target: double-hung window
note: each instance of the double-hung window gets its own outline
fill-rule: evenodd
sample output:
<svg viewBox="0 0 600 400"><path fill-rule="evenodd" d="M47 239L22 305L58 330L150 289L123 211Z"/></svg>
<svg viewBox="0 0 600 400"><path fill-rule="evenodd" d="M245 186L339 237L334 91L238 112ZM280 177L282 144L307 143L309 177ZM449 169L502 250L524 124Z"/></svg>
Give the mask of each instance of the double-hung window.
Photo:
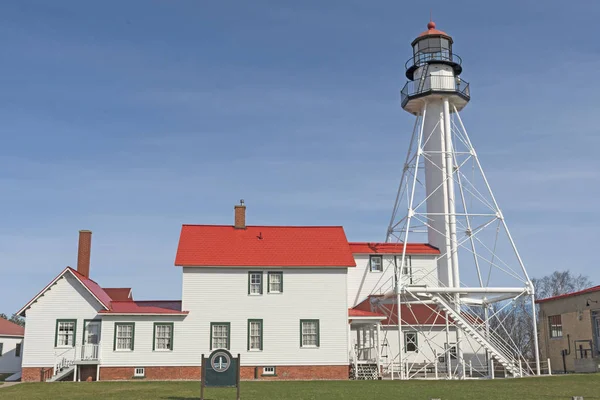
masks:
<svg viewBox="0 0 600 400"><path fill-rule="evenodd" d="M134 351L134 343L135 327L134 323L115 323L114 342L114 350L119 351Z"/></svg>
<svg viewBox="0 0 600 400"><path fill-rule="evenodd" d="M311 348L319 347L320 343L319 320L300 320L300 347L306 347Z"/></svg>
<svg viewBox="0 0 600 400"><path fill-rule="evenodd" d="M250 271L248 274L248 295L262 295L263 291L263 284L262 279L263 273L260 271Z"/></svg>
<svg viewBox="0 0 600 400"><path fill-rule="evenodd" d="M77 320L62 320L58 319L56 323L55 342L55 347L73 347L75 344L76 332L76 328Z"/></svg>
<svg viewBox="0 0 600 400"><path fill-rule="evenodd" d="M282 293L283 291L283 273L281 272L268 272L268 293Z"/></svg>
<svg viewBox="0 0 600 400"><path fill-rule="evenodd" d="M561 315L554 315L548 317L550 338L558 338L562 337L563 333L562 332L562 322Z"/></svg>
<svg viewBox="0 0 600 400"><path fill-rule="evenodd" d="M214 322L210 324L211 334L211 345L210 349L225 349L229 350L230 342L230 322Z"/></svg>
<svg viewBox="0 0 600 400"><path fill-rule="evenodd" d="M262 319L249 319L248 322L248 351L259 351L263 349L263 323Z"/></svg>
<svg viewBox="0 0 600 400"><path fill-rule="evenodd" d="M174 323L154 323L154 333L153 350L158 351L169 351L173 350L173 331Z"/></svg>
<svg viewBox="0 0 600 400"><path fill-rule="evenodd" d="M369 259L370 267L370 271L373 272L383 272L383 263L382 256L380 255L370 255L370 261Z"/></svg>

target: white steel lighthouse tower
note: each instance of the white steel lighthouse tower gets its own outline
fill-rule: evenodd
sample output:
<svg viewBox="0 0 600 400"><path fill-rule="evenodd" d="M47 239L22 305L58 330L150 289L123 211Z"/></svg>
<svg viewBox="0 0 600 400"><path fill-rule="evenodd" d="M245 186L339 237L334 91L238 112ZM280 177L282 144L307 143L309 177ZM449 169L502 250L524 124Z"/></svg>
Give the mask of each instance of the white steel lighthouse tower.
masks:
<svg viewBox="0 0 600 400"><path fill-rule="evenodd" d="M395 315L398 329L398 354L394 355L401 378L421 377L434 369L436 377L455 378L494 376L495 370L501 369L505 375L517 377L538 374L540 370L532 284L510 234L504 216L497 203L459 113L470 101L470 85L461 79L462 61L453 51L453 37L435 28L435 23L429 22L427 29L412 42L413 55L406 64L406 76L408 80L401 93L402 108L416 117L399 189L385 240L404 248L396 266L393 286L377 302ZM419 274L406 251L408 242L425 242L439 249L440 254L436 261L437 267ZM410 324L418 318L408 315L424 308L445 322L445 328L437 334L426 324ZM403 331L419 332L419 343L411 343L410 352L417 346L424 355L418 362L411 362ZM471 355L467 363L466 352Z"/></svg>

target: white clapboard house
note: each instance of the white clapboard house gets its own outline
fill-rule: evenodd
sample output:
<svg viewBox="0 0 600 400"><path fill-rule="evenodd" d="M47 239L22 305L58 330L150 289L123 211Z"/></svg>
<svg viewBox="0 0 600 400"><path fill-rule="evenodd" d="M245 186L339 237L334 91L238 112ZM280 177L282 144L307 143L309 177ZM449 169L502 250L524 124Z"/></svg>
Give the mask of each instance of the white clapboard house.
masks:
<svg viewBox="0 0 600 400"><path fill-rule="evenodd" d="M10 380L18 379L21 371L21 363L23 348L24 327L0 317L0 375L3 375Z"/></svg>
<svg viewBox="0 0 600 400"><path fill-rule="evenodd" d="M242 379L319 379L378 378L394 369L392 354L397 354L397 323L390 307L373 301L382 295L383 282L393 280L393 264L403 249L398 245L371 243L349 243L341 226L246 226L244 205L235 208L235 225L183 225L174 264L182 269L182 300L134 300L131 288L104 288L90 277L91 231L80 231L77 269L65 268L17 313L26 318L25 339L27 346L22 349L22 375L24 381L148 379L152 380L199 379L201 356L221 347L241 356ZM436 272L435 261L440 251L428 245L410 244L407 252L411 259L411 269L405 273L416 281L429 279ZM415 307L403 314L403 324L430 324L432 334L445 322ZM416 349L420 339L417 333L403 328L406 352ZM415 362L423 354L414 351Z"/></svg>

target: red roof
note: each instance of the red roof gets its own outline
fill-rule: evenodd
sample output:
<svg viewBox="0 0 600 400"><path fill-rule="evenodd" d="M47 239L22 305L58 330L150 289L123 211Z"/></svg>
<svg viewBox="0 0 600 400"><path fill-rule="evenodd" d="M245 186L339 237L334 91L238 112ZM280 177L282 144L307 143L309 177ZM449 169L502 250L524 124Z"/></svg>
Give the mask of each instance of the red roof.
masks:
<svg viewBox="0 0 600 400"><path fill-rule="evenodd" d="M181 232L175 263L178 266L245 266L268 267L354 267L355 263L342 227L334 226L325 227L311 226L248 226L244 229L237 229L229 225L183 225Z"/></svg>
<svg viewBox="0 0 600 400"><path fill-rule="evenodd" d="M436 29L436 25L434 21L430 21L427 26L428 30L421 33L419 36L420 37L431 35L443 35L449 37L450 37L448 34L442 31Z"/></svg>
<svg viewBox="0 0 600 400"><path fill-rule="evenodd" d="M348 244L353 254L402 254L404 246L404 243L384 243L362 242L352 242ZM440 251L436 247L423 243L408 243L406 250L407 254L440 254Z"/></svg>
<svg viewBox="0 0 600 400"><path fill-rule="evenodd" d="M112 304L111 310L101 310L100 314L166 314L185 315L189 313L186 311L181 311L181 301L130 301L113 301Z"/></svg>
<svg viewBox="0 0 600 400"><path fill-rule="evenodd" d="M348 316L351 317L380 317L385 318L385 315L368 311L360 310L352 308L348 310Z"/></svg>
<svg viewBox="0 0 600 400"><path fill-rule="evenodd" d="M0 336L11 336L24 337L24 327L21 326L0 317Z"/></svg>
<svg viewBox="0 0 600 400"><path fill-rule="evenodd" d="M131 295L131 288L103 288L103 289L109 296L113 301L133 301L133 298L129 295Z"/></svg>
<svg viewBox="0 0 600 400"><path fill-rule="evenodd" d="M111 297L94 281L84 276L75 270L69 267L67 267L74 275L101 303L106 309L109 309L112 301Z"/></svg>
<svg viewBox="0 0 600 400"><path fill-rule="evenodd" d="M402 325L446 325L446 314L443 310L438 310L437 306L433 304L402 304L401 311ZM375 303L378 312L387 317L381 324L388 325L397 325L397 311L395 303L387 304ZM364 311L371 312L371 303L370 298L379 296L371 296L353 308L356 311ZM482 320L475 320L471 315L463 315L473 323L477 322L482 323ZM454 320L450 319L451 323Z"/></svg>
<svg viewBox="0 0 600 400"><path fill-rule="evenodd" d="M536 303L542 303L546 302L560 299L565 298L572 297L589 293L597 292L600 291L600 285L592 287L579 291L565 294L551 297L543 299L536 300Z"/></svg>

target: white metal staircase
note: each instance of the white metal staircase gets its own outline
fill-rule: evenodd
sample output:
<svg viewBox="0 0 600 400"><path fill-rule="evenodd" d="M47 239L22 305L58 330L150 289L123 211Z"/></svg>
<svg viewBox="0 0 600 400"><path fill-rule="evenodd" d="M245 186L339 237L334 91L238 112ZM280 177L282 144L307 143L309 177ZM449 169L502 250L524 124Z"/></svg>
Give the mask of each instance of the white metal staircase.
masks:
<svg viewBox="0 0 600 400"><path fill-rule="evenodd" d="M453 319L455 324L463 331L468 334L489 352L491 356L495 359L510 373L516 377L521 376L526 374L515 360L510 354L510 350L497 339L490 336L486 337L485 330L476 326L461 314L454 309L442 295L432 295L431 299L439 306ZM477 320L477 316L472 316L473 321Z"/></svg>

